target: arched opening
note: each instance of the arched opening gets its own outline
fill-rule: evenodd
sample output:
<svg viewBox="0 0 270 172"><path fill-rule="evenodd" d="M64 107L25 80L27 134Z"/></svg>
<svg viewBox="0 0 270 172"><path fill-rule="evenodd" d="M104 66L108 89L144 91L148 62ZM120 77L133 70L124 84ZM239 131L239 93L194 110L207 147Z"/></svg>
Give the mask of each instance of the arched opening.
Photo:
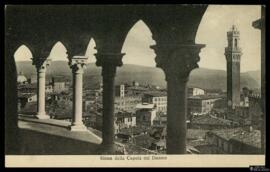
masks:
<svg viewBox="0 0 270 172"><path fill-rule="evenodd" d="M155 45L156 44L155 40L152 39L152 35L151 31L147 25L141 20L140 20L136 23L135 23L128 33L126 37L125 41L123 45L122 52L125 52L126 54L123 58L123 63L126 64L133 64L142 66L146 66L153 67L156 65L154 60L155 56L155 54L153 50L149 48L151 45Z"/></svg>
<svg viewBox="0 0 270 172"><path fill-rule="evenodd" d="M97 52L96 47L96 43L94 39L92 38L91 38L88 44L85 55L88 57L87 66L84 73L84 89L87 90L96 90L100 89L100 85L102 85L102 80L100 74L101 69L98 68L95 63L96 63L96 59L95 55Z"/></svg>
<svg viewBox="0 0 270 172"><path fill-rule="evenodd" d="M229 115L228 110L228 103L231 104L231 100L227 100L226 92L232 92L230 87L227 88L227 82L229 83L231 79L227 79L227 72L232 70L237 79L232 82L235 83L239 82L240 87L254 85L249 78L244 84L245 77L245 73L255 69L256 70L260 69L260 48L256 46L259 45L259 39L260 35L254 31L251 25L253 21L260 17L260 6L238 6L234 5L230 6L216 5L209 5L200 23L196 37L196 42L206 44L206 47L201 50L199 63L200 68L196 69L191 72L188 87L199 88L205 90L206 97L209 95L216 95L221 97L219 100L215 101L213 106L211 106L212 112L207 114L216 116L218 118L225 118L233 121L233 118L228 118ZM231 48L240 48L242 49L243 57L239 65L242 73L237 74L237 69L230 67L227 68L227 62L224 54L226 46L230 52ZM237 38L227 35L227 32L232 32L231 28L235 22L240 34L241 43L241 47L240 46L238 36ZM196 101L190 98L188 104L188 108L195 113L195 110L198 106L191 100ZM232 86L233 90L237 89L238 85L236 83ZM201 108L208 106L206 105L200 104ZM240 96L240 90L239 93L232 93ZM231 51L234 56L234 49ZM257 71L259 75L261 71ZM199 121L194 118L193 120Z"/></svg>
<svg viewBox="0 0 270 172"><path fill-rule="evenodd" d="M260 6L237 6L209 5L199 25L196 37L196 42L206 44L206 47L202 49L200 55L199 68L192 71L190 75L188 86L204 88L205 89L220 90L226 92L227 86L226 82L227 78L226 76L227 64L226 59L224 55L225 47L239 47L239 43L237 40L227 37L227 33L231 28L234 23L236 23L242 41L241 48L244 56L241 60L240 65L241 74L242 73L254 70L260 70L260 46L256 46L260 44L260 35L251 26L252 21L253 21L260 16ZM243 83L241 79L241 83L247 86L247 82ZM256 86L256 83L249 83ZM214 79L218 77L218 80Z"/></svg>
<svg viewBox="0 0 270 172"><path fill-rule="evenodd" d="M126 53L122 60L124 65L123 67L119 68L117 77L116 78L116 84L120 84L121 80L125 80L126 82L131 83L134 81L138 81L142 85L155 85L165 87L166 85L164 78L165 77L162 70L156 67L155 56L154 50L149 47L156 44L155 40L153 40L151 31L147 25L140 19L137 23L135 23L128 33L126 37L125 41L123 45L122 52ZM122 71L125 78L120 78ZM130 73L128 76L126 73L128 70Z"/></svg>
<svg viewBox="0 0 270 172"><path fill-rule="evenodd" d="M30 50L27 46L23 45L22 45L15 51L14 55L17 71L17 98L18 106L17 104L18 114L21 115L31 115L31 116L35 115L36 111L37 102L36 87L36 79L37 81L36 73L36 69L34 65L32 65L32 54Z"/></svg>
<svg viewBox="0 0 270 172"><path fill-rule="evenodd" d="M92 90L99 89L102 80L99 71L100 73L100 69L95 65L96 61L95 55L97 52L96 47L96 43L94 39L92 37L89 41L86 51L85 56L87 56L88 60L87 61L87 66L84 71L84 90Z"/></svg>
<svg viewBox="0 0 270 172"><path fill-rule="evenodd" d="M234 44L235 42L235 46L233 47L237 48L238 44L237 39L235 39Z"/></svg>
<svg viewBox="0 0 270 172"><path fill-rule="evenodd" d="M67 54L67 50L65 46L64 46L62 42L58 41L58 43L57 41L53 47L52 47L49 57L51 59L54 61L68 61Z"/></svg>
<svg viewBox="0 0 270 172"><path fill-rule="evenodd" d="M152 37L152 33L148 26L142 20L138 20L129 31L123 45L122 52L127 54L123 58L123 66L117 69L116 82L115 109L117 112L121 111L122 114L135 116L137 118L130 118L136 120L135 124L123 121L120 123L115 124L120 133L124 131L129 130L132 134L137 133L142 134L148 143L144 148L151 149L152 141L154 140L152 135L146 131L155 130L153 126L154 121L160 119L159 117L167 113L166 107L167 105L166 84L164 72L159 68L155 68L156 64L155 59L156 55L154 50L149 47L156 44ZM132 138L132 144L138 143L140 141ZM163 125L158 127L165 127L164 123ZM125 130L123 126L128 126ZM151 97L147 97L148 94ZM118 118L116 114L116 118Z"/></svg>
<svg viewBox="0 0 270 172"><path fill-rule="evenodd" d="M97 54L97 50L95 49L96 45L95 40L92 38L91 38L87 47L86 53L84 54L88 57L88 61L87 62L91 64L91 63L95 63L96 61L96 59L94 55L96 52Z"/></svg>
<svg viewBox="0 0 270 172"><path fill-rule="evenodd" d="M97 52L96 47L96 43L93 37L89 41L86 51L85 55L88 59L87 62L85 70L84 68L83 81L83 122L86 127L89 127L97 129L98 128L93 121L95 121L95 118L94 113L101 111L101 107L99 106L102 102L102 96L100 87L102 79L100 75L100 69L95 65L96 59L94 54L98 53Z"/></svg>
<svg viewBox="0 0 270 172"><path fill-rule="evenodd" d="M71 80L71 70L68 64L68 59L67 50L65 46L64 46L62 42L58 41L52 48L48 58L49 59L51 60L51 63L47 69L46 74L48 76L47 78L48 82L50 79L51 81L53 77L63 77L63 80ZM56 92L58 92L57 90Z"/></svg>
<svg viewBox="0 0 270 172"><path fill-rule="evenodd" d="M27 46L23 45L21 45L14 53L14 57L16 64L16 66L18 73L23 72L27 72L28 75L28 71L22 71L22 65L28 63L29 63L28 65L32 62L31 57L32 59L32 54L30 50Z"/></svg>
<svg viewBox="0 0 270 172"><path fill-rule="evenodd" d="M59 40L52 48L48 58L51 62L46 71L46 84L45 88L46 96L46 113L53 119L64 119L72 116L72 73L70 67L68 63L68 58L66 46Z"/></svg>
<svg viewBox="0 0 270 172"><path fill-rule="evenodd" d="M65 46L61 42L57 42L52 49L49 57L52 61L51 65L48 69L48 78L50 78L49 83L53 90L52 96L48 96L49 100L46 107L46 111L50 114L51 118L69 121L70 122L72 121L73 103L73 83L72 70L68 63L69 58L67 54L67 50ZM93 39L90 39L85 55L88 57L88 61L84 70L83 89L83 102L84 102L83 106L84 120L87 113L85 105L88 101L87 97L84 97L89 89L92 89L92 87L97 80L97 79L92 77L96 77L98 76L92 73L94 65L93 62L95 62L94 53L96 52L94 48L95 47L95 43Z"/></svg>
<svg viewBox="0 0 270 172"><path fill-rule="evenodd" d="M251 25L252 21L260 18L260 6L236 5L227 6L225 5L209 5L206 10L197 31L196 38L196 43L206 44L207 46L201 50L199 66L204 69L222 70L226 70L226 59L224 55L224 48L229 44L235 42L235 40L227 40L227 33L231 28L234 22L240 32L241 46L242 51L246 57L241 59L241 72L245 72L251 70L258 70L260 67L260 47L257 45L260 45L260 33L252 28ZM237 47L239 47L239 41L237 41ZM235 43L230 45L235 47ZM218 86L218 82L213 85ZM197 69L193 72L198 71L201 69ZM211 83L207 79L206 82ZM210 38L209 33L211 36ZM192 81L192 75L191 78Z"/></svg>
<svg viewBox="0 0 270 172"><path fill-rule="evenodd" d="M33 70L35 70L33 65L32 67L32 54L29 48L25 45L22 45L15 51L14 56L15 61L17 70L17 84L25 84L28 82L27 78L29 78L29 74L30 76Z"/></svg>

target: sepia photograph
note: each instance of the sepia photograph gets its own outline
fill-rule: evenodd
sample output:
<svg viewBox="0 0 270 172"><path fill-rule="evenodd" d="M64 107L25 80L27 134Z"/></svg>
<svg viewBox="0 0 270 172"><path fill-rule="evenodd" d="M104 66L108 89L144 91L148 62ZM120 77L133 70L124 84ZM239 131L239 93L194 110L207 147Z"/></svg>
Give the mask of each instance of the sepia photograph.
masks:
<svg viewBox="0 0 270 172"><path fill-rule="evenodd" d="M142 4L96 5L5 5L5 12L5 167L213 167L238 167L265 166L266 141L265 96L265 5L241 5L179 4L170 5L160 4Z"/></svg>

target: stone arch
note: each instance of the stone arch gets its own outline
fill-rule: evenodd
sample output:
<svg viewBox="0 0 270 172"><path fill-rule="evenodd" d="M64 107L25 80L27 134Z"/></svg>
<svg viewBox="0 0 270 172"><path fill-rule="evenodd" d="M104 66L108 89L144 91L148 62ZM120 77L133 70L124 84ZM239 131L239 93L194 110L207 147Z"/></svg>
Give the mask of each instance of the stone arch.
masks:
<svg viewBox="0 0 270 172"><path fill-rule="evenodd" d="M143 23L144 26L151 32L153 40L155 40L154 35L155 37L156 31L158 29L154 29L154 27L149 23L151 22L147 22L147 19L146 19L142 17L142 18L135 20L134 21L136 22L132 22L128 27L128 29L124 38L126 38L123 40L126 40L128 35L130 32L134 27L135 26L139 23Z"/></svg>
<svg viewBox="0 0 270 172"><path fill-rule="evenodd" d="M63 50L64 52L65 50L66 57L62 60L66 59L64 60L68 60L68 58L67 51L68 51L66 47L63 43L62 41L57 41L53 46L51 49L49 57L53 59L51 60L54 60L52 54L53 50L54 52L56 48L60 49L59 48ZM64 55L63 53L62 55Z"/></svg>
<svg viewBox="0 0 270 172"><path fill-rule="evenodd" d="M208 8L209 10L209 6L204 7L202 10L198 10L198 14L197 14L195 19L194 17L193 23L193 27L192 27L193 29L190 35L191 39L193 39L194 44L196 41L198 32L201 26L202 21L205 20L207 13Z"/></svg>
<svg viewBox="0 0 270 172"><path fill-rule="evenodd" d="M30 47L24 44L23 44L18 47L16 49L14 53L14 57L15 63L16 61L15 57L16 58L15 56L19 55L20 56L18 53L19 53L19 50L20 52L22 48L23 50L24 56L26 52L26 56L27 54L31 56L30 57L29 59L27 58L26 60L31 60L31 59L33 56L31 49L29 48Z"/></svg>
<svg viewBox="0 0 270 172"><path fill-rule="evenodd" d="M79 34L74 34L74 35L70 37L70 36L65 37L61 42L65 44L64 45L67 50L68 58L72 58L73 55L78 56L76 55L84 56L87 50L89 43L91 39L94 39L97 48L98 43L95 38L93 37L91 33L81 33Z"/></svg>
<svg viewBox="0 0 270 172"><path fill-rule="evenodd" d="M123 61L127 60L127 64L128 62L128 58L130 59L135 57L128 57L131 55L126 51L134 51L132 44L136 44L136 46L140 46L142 50L143 49L148 49L147 53L146 51L143 53L146 53L151 56L152 53L153 55L153 63L155 54L151 48L150 47L151 45L155 45L156 43L156 42L153 38L153 34L151 28L141 19L134 23L133 25L129 30L129 31L126 36L122 47L122 52L126 53L126 52L128 53L124 56ZM136 39L134 34L137 34ZM144 45L147 43L149 43L149 45ZM125 46L128 45L130 46Z"/></svg>
<svg viewBox="0 0 270 172"><path fill-rule="evenodd" d="M95 40L94 37L91 37L88 44L85 54L87 57L88 55L88 63L94 63L96 62L95 53L97 53L97 45Z"/></svg>

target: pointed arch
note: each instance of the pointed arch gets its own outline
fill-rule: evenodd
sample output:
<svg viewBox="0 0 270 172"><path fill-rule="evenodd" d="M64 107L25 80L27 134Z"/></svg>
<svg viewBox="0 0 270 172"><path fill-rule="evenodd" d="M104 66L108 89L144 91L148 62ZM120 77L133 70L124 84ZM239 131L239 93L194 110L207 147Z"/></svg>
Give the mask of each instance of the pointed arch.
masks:
<svg viewBox="0 0 270 172"><path fill-rule="evenodd" d="M24 44L22 44L22 45L18 47L14 53L14 56L15 62L20 61L31 61L31 59L33 56L32 52L28 46Z"/></svg>
<svg viewBox="0 0 270 172"><path fill-rule="evenodd" d="M96 61L95 55L97 52L96 47L96 43L93 37L91 39L90 37L89 43L86 50L85 54L88 58L88 61L86 62L91 63L95 63Z"/></svg>
<svg viewBox="0 0 270 172"><path fill-rule="evenodd" d="M122 49L122 52L126 53L126 54L123 59L123 63L126 64L135 64L147 66L155 66L155 55L154 51L150 48L151 45L155 45L156 43L154 39L153 41L153 34L151 30L146 23L142 20L138 20L130 29L126 36Z"/></svg>
<svg viewBox="0 0 270 172"><path fill-rule="evenodd" d="M67 49L65 45L60 41L59 41L55 43L52 48L50 52L50 54L48 58L52 59L54 61L68 61Z"/></svg>

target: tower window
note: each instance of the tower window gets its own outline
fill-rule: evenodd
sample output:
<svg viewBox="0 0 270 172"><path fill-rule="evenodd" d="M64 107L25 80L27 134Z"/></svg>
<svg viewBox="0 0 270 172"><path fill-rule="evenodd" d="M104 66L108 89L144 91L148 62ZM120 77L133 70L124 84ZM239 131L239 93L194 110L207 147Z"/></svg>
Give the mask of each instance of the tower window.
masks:
<svg viewBox="0 0 270 172"><path fill-rule="evenodd" d="M235 39L235 47L237 47L237 39Z"/></svg>

